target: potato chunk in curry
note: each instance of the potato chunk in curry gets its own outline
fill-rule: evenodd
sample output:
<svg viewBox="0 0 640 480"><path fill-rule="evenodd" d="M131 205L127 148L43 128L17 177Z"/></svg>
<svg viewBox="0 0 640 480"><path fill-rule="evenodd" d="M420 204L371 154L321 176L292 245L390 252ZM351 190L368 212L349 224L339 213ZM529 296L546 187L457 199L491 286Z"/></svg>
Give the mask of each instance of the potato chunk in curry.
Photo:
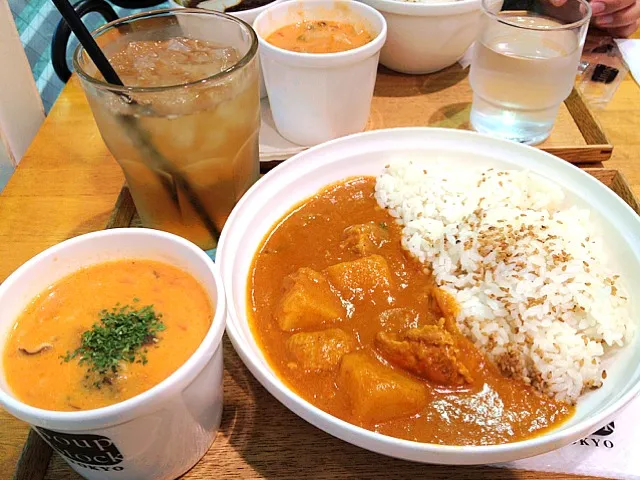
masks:
<svg viewBox="0 0 640 480"><path fill-rule="evenodd" d="M317 371L327 371L331 370L337 366L344 355L354 350L356 344L354 338L341 329L337 328L333 328L315 332L300 332L292 335L287 342L287 347L290 353L300 367L306 370Z"/></svg>
<svg viewBox="0 0 640 480"><path fill-rule="evenodd" d="M309 268L301 268L296 272L283 279L284 293L275 311L275 317L281 329L289 331L308 328L316 328L324 323L335 322L344 316L345 310L339 297L332 289L328 281L321 273Z"/></svg>
<svg viewBox="0 0 640 480"><path fill-rule="evenodd" d="M343 248L347 248L353 252L360 255L369 255L376 252L385 244L389 242L389 231L379 223L373 222L353 225L346 228L343 233L344 240L341 245Z"/></svg>
<svg viewBox="0 0 640 480"><path fill-rule="evenodd" d="M365 352L359 351L345 355L342 359L338 376L336 383L340 389L345 391L349 399L352 414L362 422L373 424L381 423L395 418L411 416L422 410L425 406L427 401L425 388L423 384L402 374L383 364Z"/></svg>
<svg viewBox="0 0 640 480"><path fill-rule="evenodd" d="M392 283L392 275L387 262L381 255L371 255L352 261L339 263L328 267L327 272L330 281L341 293L347 300L361 300L366 297L371 298L381 294L388 300Z"/></svg>
<svg viewBox="0 0 640 480"><path fill-rule="evenodd" d="M419 328L412 328L400 334L396 333L379 332L375 340L376 346L381 355L393 364L419 377L441 384L452 386L460 386L472 383L472 378L467 368L460 359L461 355L451 334L443 328L444 318L440 325L426 325Z"/></svg>

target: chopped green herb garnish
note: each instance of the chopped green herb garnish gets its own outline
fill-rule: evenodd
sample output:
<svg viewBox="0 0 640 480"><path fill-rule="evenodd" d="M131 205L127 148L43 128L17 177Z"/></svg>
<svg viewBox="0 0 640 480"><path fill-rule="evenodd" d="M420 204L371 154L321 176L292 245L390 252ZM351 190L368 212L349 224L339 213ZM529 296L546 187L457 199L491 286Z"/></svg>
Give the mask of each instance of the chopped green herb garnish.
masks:
<svg viewBox="0 0 640 480"><path fill-rule="evenodd" d="M69 352L61 358L66 362L78 357L80 365L88 364L86 379L93 380L93 386L99 388L104 384L111 384L113 379L117 376L119 367L122 362L147 364L147 346L157 341L157 333L164 330L165 326L161 320L162 315L155 312L152 305L145 306L138 309L117 304L111 311L104 310L100 311L100 321L95 323L90 330L83 332L81 339L81 346L73 352Z"/></svg>
<svg viewBox="0 0 640 480"><path fill-rule="evenodd" d="M386 222L380 222L379 224L382 229L387 230L388 228L388 226Z"/></svg>

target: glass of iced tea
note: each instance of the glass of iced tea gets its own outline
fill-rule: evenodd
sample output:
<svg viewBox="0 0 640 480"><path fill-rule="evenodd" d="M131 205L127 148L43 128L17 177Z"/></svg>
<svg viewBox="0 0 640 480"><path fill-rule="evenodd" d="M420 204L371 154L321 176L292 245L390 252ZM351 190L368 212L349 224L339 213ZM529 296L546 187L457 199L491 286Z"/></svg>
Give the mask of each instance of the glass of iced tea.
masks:
<svg viewBox="0 0 640 480"><path fill-rule="evenodd" d="M99 28L93 35L125 86L106 83L82 47L75 51L73 61L102 137L123 170L140 218L145 226L178 234L206 249L215 248L218 235L234 205L259 176L258 136L260 124L259 77L256 36L250 26L238 19L225 14L197 9L154 10L123 18Z"/></svg>
<svg viewBox="0 0 640 480"><path fill-rule="evenodd" d="M482 0L483 11L481 31L475 43L470 72L470 81L473 91L473 100L471 114L471 124L478 131L528 144L538 144L548 137L552 129L561 104L569 95L574 84L591 13L590 4L585 0Z"/></svg>

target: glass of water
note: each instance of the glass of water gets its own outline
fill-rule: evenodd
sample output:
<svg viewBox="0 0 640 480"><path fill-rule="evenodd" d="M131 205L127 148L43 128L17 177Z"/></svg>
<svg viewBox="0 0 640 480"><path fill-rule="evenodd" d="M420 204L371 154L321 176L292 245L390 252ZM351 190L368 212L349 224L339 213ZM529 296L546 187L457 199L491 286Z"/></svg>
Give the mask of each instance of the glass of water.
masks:
<svg viewBox="0 0 640 480"><path fill-rule="evenodd" d="M477 131L527 144L537 144L546 139L552 130L560 105L569 95L574 84L591 14L590 4L584 0L482 0L483 9L481 30L475 44L470 73L470 81L473 91L473 100L471 114L471 124Z"/></svg>

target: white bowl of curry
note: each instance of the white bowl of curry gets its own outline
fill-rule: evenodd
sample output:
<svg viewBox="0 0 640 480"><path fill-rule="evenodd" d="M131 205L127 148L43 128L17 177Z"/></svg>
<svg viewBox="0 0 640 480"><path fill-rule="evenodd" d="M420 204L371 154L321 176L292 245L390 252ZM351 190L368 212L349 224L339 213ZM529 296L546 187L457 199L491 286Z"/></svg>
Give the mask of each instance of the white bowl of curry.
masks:
<svg viewBox="0 0 640 480"><path fill-rule="evenodd" d="M132 478L147 479L174 478L190 469L210 447L220 424L223 400L222 377L223 365L221 340L224 331L226 310L222 282L210 258L194 244L175 235L154 230L130 228L96 232L73 238L42 252L20 267L0 287L0 339L3 369L0 378L0 404L14 416L29 423L79 474L89 479Z"/></svg>
<svg viewBox="0 0 640 480"><path fill-rule="evenodd" d="M359 446L386 455L420 462L448 464L485 464L511 461L555 450L595 431L633 398L640 389L640 352L637 339L618 353L603 388L583 395L574 407L542 395L523 383L503 377L470 342L446 326L456 305L438 292L429 275L401 248L399 228L373 197L374 178L393 160L408 157L438 159L463 170L477 165L530 171L557 182L571 198L589 205L595 217L607 219L612 250L624 252L624 274L634 281L640 280L640 245L629 240L638 237L639 225L636 214L614 194L579 169L537 149L458 130L411 128L366 132L319 145L293 158L266 175L240 200L225 226L218 249L218 258L227 295L228 313L227 332L237 352L255 377L281 402L299 416L332 435ZM431 335L430 344L445 347L429 354L433 364L403 365L398 343ZM452 361L445 346L457 344L457 358ZM382 307L390 291L394 298L393 308ZM632 311L637 319L637 303L633 299Z"/></svg>

